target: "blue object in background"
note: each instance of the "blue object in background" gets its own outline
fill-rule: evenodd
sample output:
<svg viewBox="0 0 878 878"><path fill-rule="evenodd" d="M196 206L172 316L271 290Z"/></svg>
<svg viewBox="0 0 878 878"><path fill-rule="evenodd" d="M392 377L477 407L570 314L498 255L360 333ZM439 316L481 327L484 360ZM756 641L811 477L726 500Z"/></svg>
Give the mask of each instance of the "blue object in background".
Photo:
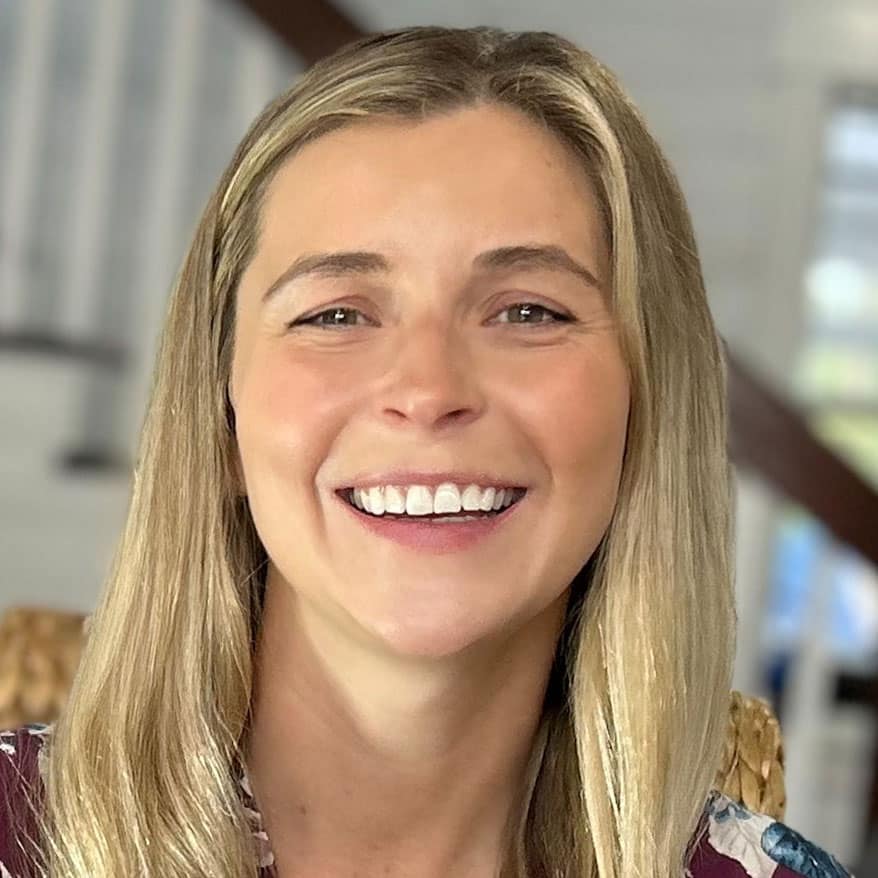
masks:
<svg viewBox="0 0 878 878"><path fill-rule="evenodd" d="M798 652L809 623L808 615L817 577L818 565L825 563L825 553L833 552L829 609L825 622L830 650L839 663L863 666L875 663L878 652L878 590L874 572L854 553L835 543L832 536L812 518L793 511L779 527L774 557L771 565L769 590L763 634L765 650L776 667L769 669L769 676L775 677L782 672L783 657ZM773 679L773 689L779 680Z"/></svg>

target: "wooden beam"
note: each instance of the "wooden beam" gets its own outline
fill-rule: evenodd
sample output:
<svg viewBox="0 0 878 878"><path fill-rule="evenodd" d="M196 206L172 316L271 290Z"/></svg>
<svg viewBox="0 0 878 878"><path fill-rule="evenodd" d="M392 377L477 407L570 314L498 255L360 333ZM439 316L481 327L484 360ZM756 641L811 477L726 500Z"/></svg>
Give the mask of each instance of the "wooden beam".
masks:
<svg viewBox="0 0 878 878"><path fill-rule="evenodd" d="M332 53L343 45L364 35L366 31L331 3L324 0L242 0L242 5L248 8L309 65Z"/></svg>
<svg viewBox="0 0 878 878"><path fill-rule="evenodd" d="M735 464L751 468L791 500L806 508L841 541L878 566L878 493L854 470L813 435L803 416L789 403L760 380L727 350L729 367L730 453Z"/></svg>

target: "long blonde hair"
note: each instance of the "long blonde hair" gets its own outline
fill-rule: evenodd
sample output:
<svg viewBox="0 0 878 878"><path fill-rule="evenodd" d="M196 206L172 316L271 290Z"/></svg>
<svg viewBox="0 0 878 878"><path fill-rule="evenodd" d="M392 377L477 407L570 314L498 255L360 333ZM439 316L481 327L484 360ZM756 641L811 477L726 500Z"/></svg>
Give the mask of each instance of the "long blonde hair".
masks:
<svg viewBox="0 0 878 878"><path fill-rule="evenodd" d="M275 171L305 142L365 116L415 118L485 102L514 107L557 136L581 161L595 187L612 250L614 311L631 378L631 411L619 497L611 524L596 552L577 575L503 873L521 878L680 878L717 768L726 729L734 638L731 559L730 476L726 453L725 367L706 298L690 220L676 180L636 110L607 69L572 43L549 33L414 27L362 38L315 65L255 119L206 206L172 292L139 447L127 520L69 698L48 748L42 874L67 878L257 876L255 848L235 780L249 732L253 652L260 623L266 558L244 499L235 492L234 421L226 390L232 354L236 287L257 241L262 200Z"/></svg>

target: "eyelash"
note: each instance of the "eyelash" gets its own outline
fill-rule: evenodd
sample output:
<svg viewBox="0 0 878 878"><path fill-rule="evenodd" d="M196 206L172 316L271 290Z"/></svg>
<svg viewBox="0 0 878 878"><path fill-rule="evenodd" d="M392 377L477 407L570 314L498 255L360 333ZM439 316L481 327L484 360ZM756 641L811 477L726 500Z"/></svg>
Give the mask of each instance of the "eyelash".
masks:
<svg viewBox="0 0 878 878"><path fill-rule="evenodd" d="M505 321L505 325L522 326L550 326L554 324L575 322L574 318L535 302L529 302L525 301L506 306L498 313L502 313L516 308L539 309L552 316L552 320L542 320L536 323L514 323L510 321ZM344 328L347 324L321 324L313 322L324 315L341 311L362 313L360 309L342 306L330 308L308 317L298 319L288 324L288 329L300 325L313 325L321 329L331 329Z"/></svg>

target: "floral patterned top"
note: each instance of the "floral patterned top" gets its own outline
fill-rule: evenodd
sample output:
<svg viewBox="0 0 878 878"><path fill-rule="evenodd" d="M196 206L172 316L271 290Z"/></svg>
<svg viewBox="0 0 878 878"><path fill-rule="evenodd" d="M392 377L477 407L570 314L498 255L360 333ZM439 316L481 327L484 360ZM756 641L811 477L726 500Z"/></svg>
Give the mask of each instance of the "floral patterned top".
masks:
<svg viewBox="0 0 878 878"><path fill-rule="evenodd" d="M683 878L854 878L832 856L808 841L784 824L768 816L749 811L714 789L705 806L701 826L706 828ZM48 740L52 726L33 724L14 730L0 732L0 878L34 878L22 855L22 837L36 837L35 824L23 799L25 784L37 780L41 792L46 762L43 745ZM238 780L242 798L257 847L261 878L276 878L273 852L254 798L245 768Z"/></svg>

